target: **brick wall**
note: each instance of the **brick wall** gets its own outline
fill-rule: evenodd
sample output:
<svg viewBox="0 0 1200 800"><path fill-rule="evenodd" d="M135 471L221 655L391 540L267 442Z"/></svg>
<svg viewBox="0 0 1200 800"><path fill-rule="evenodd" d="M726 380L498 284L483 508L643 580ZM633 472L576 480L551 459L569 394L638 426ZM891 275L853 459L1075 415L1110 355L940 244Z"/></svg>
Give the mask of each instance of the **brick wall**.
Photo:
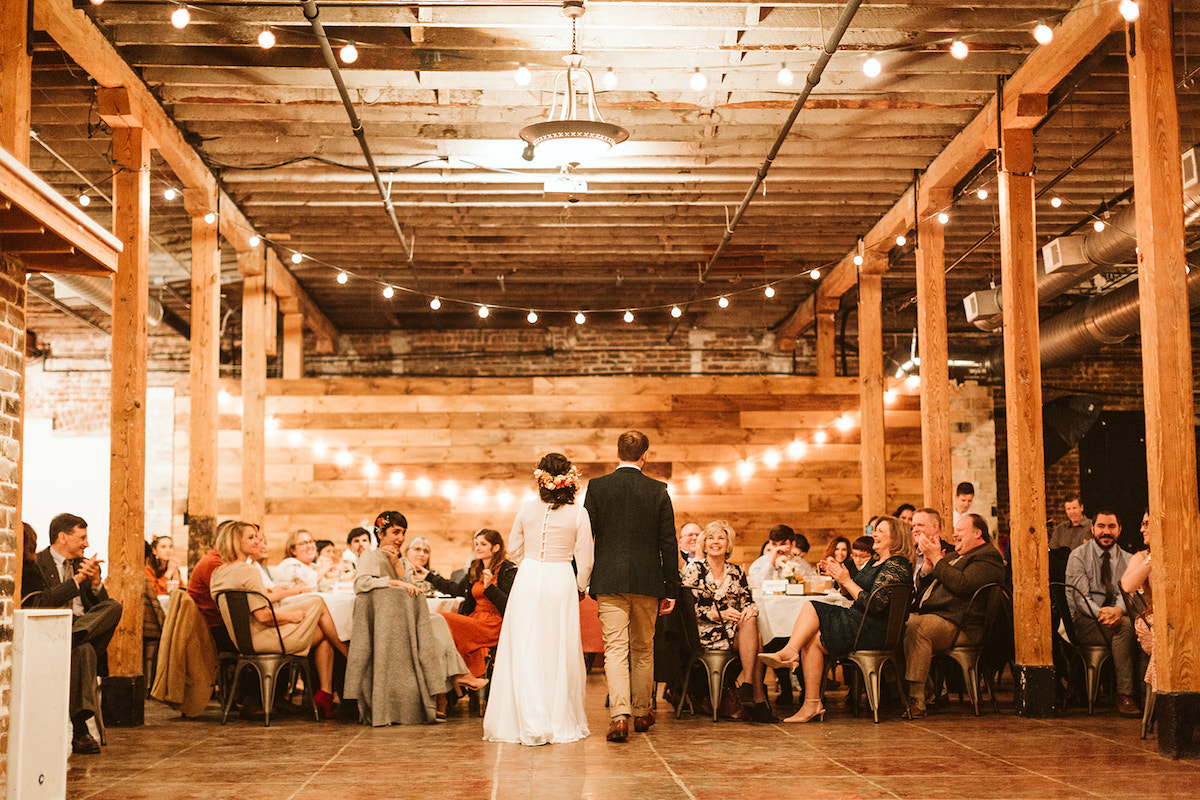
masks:
<svg viewBox="0 0 1200 800"><path fill-rule="evenodd" d="M21 409L23 386L23 367L25 340L25 271L21 262L0 252L0 785L7 785L7 755L11 698L14 580L19 573L20 559L17 543L21 520L18 513L20 470Z"/></svg>

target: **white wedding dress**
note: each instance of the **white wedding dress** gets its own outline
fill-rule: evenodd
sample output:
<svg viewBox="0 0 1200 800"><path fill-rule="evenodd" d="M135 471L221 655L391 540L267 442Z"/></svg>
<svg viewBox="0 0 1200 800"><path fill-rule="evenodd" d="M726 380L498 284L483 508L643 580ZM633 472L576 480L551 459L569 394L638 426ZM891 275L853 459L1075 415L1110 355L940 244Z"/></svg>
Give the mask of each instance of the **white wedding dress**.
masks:
<svg viewBox="0 0 1200 800"><path fill-rule="evenodd" d="M535 745L572 742L585 738L589 732L584 710L586 672L581 645L577 589L582 592L588 585L593 561L593 544L589 517L581 502L553 509L536 497L526 502L516 515L508 543L510 557L520 566L507 602L491 682L484 724L484 740ZM578 572L572 570L572 557Z"/></svg>

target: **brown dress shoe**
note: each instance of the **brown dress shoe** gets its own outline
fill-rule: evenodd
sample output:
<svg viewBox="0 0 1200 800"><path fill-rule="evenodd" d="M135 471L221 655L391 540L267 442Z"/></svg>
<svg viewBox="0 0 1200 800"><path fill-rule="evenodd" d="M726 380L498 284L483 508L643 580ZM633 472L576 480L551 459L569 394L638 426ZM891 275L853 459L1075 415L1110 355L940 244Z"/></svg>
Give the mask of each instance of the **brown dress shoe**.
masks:
<svg viewBox="0 0 1200 800"><path fill-rule="evenodd" d="M612 718L606 738L609 742L623 743L627 741L629 731L628 718L623 716Z"/></svg>
<svg viewBox="0 0 1200 800"><path fill-rule="evenodd" d="M1127 695L1118 694L1116 698L1116 710L1119 715L1127 717L1138 717L1142 716L1142 712L1137 705L1133 698Z"/></svg>
<svg viewBox="0 0 1200 800"><path fill-rule="evenodd" d="M910 699L907 705L907 710L906 715L908 719L920 719L925 717L927 713L926 708L917 704L914 700Z"/></svg>
<svg viewBox="0 0 1200 800"><path fill-rule="evenodd" d="M655 715L653 709L645 715L633 717L634 732L645 733L655 722Z"/></svg>

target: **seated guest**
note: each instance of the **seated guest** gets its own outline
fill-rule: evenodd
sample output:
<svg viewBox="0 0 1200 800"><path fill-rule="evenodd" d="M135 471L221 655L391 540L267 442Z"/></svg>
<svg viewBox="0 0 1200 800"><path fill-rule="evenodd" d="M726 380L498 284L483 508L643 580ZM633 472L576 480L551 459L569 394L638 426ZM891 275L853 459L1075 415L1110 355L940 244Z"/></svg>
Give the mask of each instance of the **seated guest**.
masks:
<svg viewBox="0 0 1200 800"><path fill-rule="evenodd" d="M354 576L354 565L341 559L334 543L330 540L316 540L317 558L314 565L320 575L325 575L318 582L318 591L331 591L340 583L352 584Z"/></svg>
<svg viewBox="0 0 1200 800"><path fill-rule="evenodd" d="M942 554L940 538L922 537L918 544L932 568L929 576L922 581L914 612L908 617L904 637L906 679L909 683L908 711L911 718L922 718L926 712L926 684L933 654L960 645L976 645L980 642L986 608L982 601L977 601L969 617L965 616L975 592L987 584L1004 582L1005 566L999 551L990 544L990 534L986 521L978 514L966 514L954 526L955 555Z"/></svg>
<svg viewBox="0 0 1200 800"><path fill-rule="evenodd" d="M416 582L413 567L401 553L408 526L406 517L398 511L386 511L379 514L375 522L375 534L378 544L377 549L365 551L359 558L354 586L356 595L366 594L379 589L400 588L414 598L423 594ZM460 687L479 689L487 684L487 680L472 676L456 647L445 618L437 614L431 615L423 598L415 605L417 626L425 619L430 623L428 639L419 643L421 663L434 663L434 672L425 669L425 681L436 702L437 719L445 719L446 692ZM347 683L349 688L353 665L356 681L365 680L365 666L357 662L347 667ZM380 673L380 665L372 663L370 669L373 674ZM400 669L403 665L389 664L387 669ZM359 617L356 600L355 619ZM356 691L364 691L361 685Z"/></svg>
<svg viewBox="0 0 1200 800"><path fill-rule="evenodd" d="M828 560L821 562L820 569L835 580L855 600L850 608L814 601L804 606L794 625L787 645L776 654L759 653L758 658L769 666L793 668L798 664L802 667L806 698L799 711L784 722L807 722L815 718L822 719L825 711L819 692L826 654L835 659L845 656L853 647L861 629L857 644L859 649L878 649L884 644L891 600L905 584L911 585L915 551L912 537L905 524L893 517L883 516L873 527L874 552L878 558L858 571L853 580L844 565Z"/></svg>
<svg viewBox="0 0 1200 800"><path fill-rule="evenodd" d="M413 568L413 576L420 579L414 582L424 593L428 597L433 597L437 591L425 578L431 570L430 564L431 560L431 543L425 536L417 536L408 541L404 554Z"/></svg>
<svg viewBox="0 0 1200 800"><path fill-rule="evenodd" d="M1097 646L1110 645L1116 680L1116 709L1121 716L1139 716L1140 712L1133 697L1133 677L1137 655L1134 645L1135 637L1131 620L1125 609L1124 600L1118 589L1120 581L1129 563L1130 556L1116 544L1121 528L1116 512L1104 509L1096 512L1091 539L1071 552L1066 570L1066 582L1079 591L1068 591L1070 609L1078 644Z"/></svg>
<svg viewBox="0 0 1200 800"><path fill-rule="evenodd" d="M342 560L354 565L361 554L371 548L371 534L367 529L360 527L356 527L351 530L347 536L347 548L342 554Z"/></svg>
<svg viewBox="0 0 1200 800"><path fill-rule="evenodd" d="M31 598L31 606L43 608L69 608L72 612L69 700L69 715L72 728L72 752L78 754L99 754L100 746L90 734L86 720L97 713L97 675L107 671L100 665L107 665L107 646L121 618L122 606L108 597L100 572L101 559L97 556L83 558L88 542L87 522L80 517L64 513L53 517L49 530L50 546L35 556L35 570L28 572L32 583L23 587L23 593L41 592L37 598Z"/></svg>
<svg viewBox="0 0 1200 800"><path fill-rule="evenodd" d="M923 538L941 541L941 548L944 554L952 548L942 537L942 520L939 512L931 508L923 508L914 513L911 531L915 549L919 546L919 541ZM914 589L919 588L919 582L922 577L928 575L931 570L931 566L928 562L923 552L918 549L916 553L916 560L914 564Z"/></svg>
<svg viewBox="0 0 1200 800"><path fill-rule="evenodd" d="M161 536L154 539L151 545L151 553L147 558L145 568L146 578L150 583L156 595L164 595L169 593L168 581L179 581L181 576L180 566L174 557L173 539L169 536Z"/></svg>
<svg viewBox="0 0 1200 800"><path fill-rule="evenodd" d="M332 681L335 649L345 655L349 652L346 644L341 641L323 600L319 597L304 598L284 608L271 608L263 598L251 595L247 599L251 613L249 623L253 646L259 653L278 652L280 634L287 654L306 655L312 647L320 687L313 698L328 719L333 717ZM254 562L266 557L267 545L259 529L251 524L238 522L232 525L222 525L219 529L215 548L223 563L212 572L210 586L213 597L230 590L255 592L269 596L260 571ZM225 604L217 603L229 636L233 639L233 624Z"/></svg>
<svg viewBox="0 0 1200 800"><path fill-rule="evenodd" d="M908 503L904 503L897 508L893 515L910 526L912 525L913 516L916 510L915 506Z"/></svg>
<svg viewBox="0 0 1200 800"><path fill-rule="evenodd" d="M694 522L688 522L680 529L679 538L680 561L679 566L680 570L687 564L697 560L696 545L702 530L701 526Z"/></svg>
<svg viewBox="0 0 1200 800"><path fill-rule="evenodd" d="M299 585L305 586L312 590L328 590L341 574L341 565L317 560L318 549L315 538L307 530L298 529L290 533L285 543L285 557L275 569L273 576L274 582L280 586Z"/></svg>
<svg viewBox="0 0 1200 800"><path fill-rule="evenodd" d="M473 538L474 559L464 580L456 584L433 572L427 572L426 579L432 587L444 593L465 598L457 613L443 613L457 648L472 675L479 677L486 671L486 659L489 649L497 646L507 600L517 573L517 566L507 559L503 538L498 531L484 528L478 531Z"/></svg>
<svg viewBox="0 0 1200 800"><path fill-rule="evenodd" d="M850 559L842 564L849 569L853 568L854 573L861 569L874 557L874 540L872 536L867 535L856 538L851 547Z"/></svg>
<svg viewBox="0 0 1200 800"><path fill-rule="evenodd" d="M761 587L764 580L775 580L781 577L780 569L783 562L792 557L795 534L793 529L786 525L780 524L771 528L762 555L751 564L746 575L749 586L756 589ZM701 551L702 556L707 556Z"/></svg>
<svg viewBox="0 0 1200 800"><path fill-rule="evenodd" d="M707 649L736 649L739 654L742 668L736 680L738 695L753 721L768 723L777 722L767 702L763 680L765 668L755 657L762 646L757 623L758 610L754 602L745 574L739 566L727 562L736 534L726 521L713 521L704 528L697 543L697 551L703 558L685 566L681 573L681 585L693 591L701 644Z"/></svg>
<svg viewBox="0 0 1200 800"><path fill-rule="evenodd" d="M831 558L839 563L844 563L850 555L850 542L845 536L838 536L833 538L828 542L825 554L826 560Z"/></svg>
<svg viewBox="0 0 1200 800"><path fill-rule="evenodd" d="M1123 591L1130 594L1138 593L1145 605L1144 611L1136 615L1134 622L1135 633L1142 648L1149 658L1144 679L1153 692L1157 689L1153 644L1153 610L1150 577L1151 568L1148 509L1144 514L1141 526L1141 531L1145 548L1132 556L1120 580L1120 584Z"/></svg>

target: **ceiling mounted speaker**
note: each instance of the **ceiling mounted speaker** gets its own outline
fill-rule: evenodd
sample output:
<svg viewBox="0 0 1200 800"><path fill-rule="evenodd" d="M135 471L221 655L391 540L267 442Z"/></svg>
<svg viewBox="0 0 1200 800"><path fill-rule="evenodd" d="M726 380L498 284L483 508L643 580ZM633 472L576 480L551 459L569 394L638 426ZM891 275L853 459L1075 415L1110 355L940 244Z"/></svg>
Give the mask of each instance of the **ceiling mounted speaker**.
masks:
<svg viewBox="0 0 1200 800"><path fill-rule="evenodd" d="M1098 398L1089 396L1069 395L1054 400L1043 405L1044 464L1047 468L1072 450L1097 421L1103 409L1102 401Z"/></svg>

